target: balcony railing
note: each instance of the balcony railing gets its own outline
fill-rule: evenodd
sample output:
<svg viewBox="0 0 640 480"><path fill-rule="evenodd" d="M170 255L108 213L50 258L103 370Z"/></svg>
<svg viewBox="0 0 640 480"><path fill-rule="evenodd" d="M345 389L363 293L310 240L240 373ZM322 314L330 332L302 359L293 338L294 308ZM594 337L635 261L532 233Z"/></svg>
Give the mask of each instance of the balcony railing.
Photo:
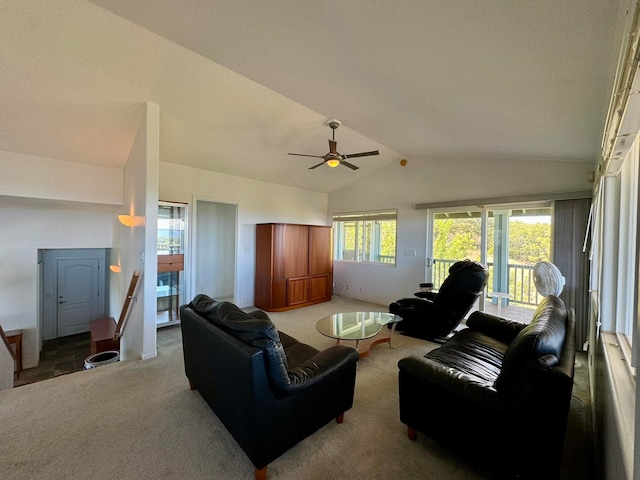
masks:
<svg viewBox="0 0 640 480"><path fill-rule="evenodd" d="M507 302L522 305L537 305L541 297L535 288L533 272L533 266L528 265L508 264L508 293L512 296ZM432 271L434 286L440 286L448 274L450 266L458 260L447 259L434 259ZM487 294L487 298L491 298L489 294L492 291L494 266L493 263L488 263L489 275Z"/></svg>
<svg viewBox="0 0 640 480"><path fill-rule="evenodd" d="M373 262L389 264L395 264L395 255L379 255L369 258L366 254L363 261L368 262ZM357 261L356 251L352 249L350 250L342 250L342 260L351 261Z"/></svg>

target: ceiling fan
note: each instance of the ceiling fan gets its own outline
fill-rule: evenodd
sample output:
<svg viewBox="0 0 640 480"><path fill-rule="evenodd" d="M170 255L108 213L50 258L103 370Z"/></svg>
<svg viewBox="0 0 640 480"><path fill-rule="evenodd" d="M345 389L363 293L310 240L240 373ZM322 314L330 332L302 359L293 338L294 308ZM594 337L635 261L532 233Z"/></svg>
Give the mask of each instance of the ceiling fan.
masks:
<svg viewBox="0 0 640 480"><path fill-rule="evenodd" d="M329 140L329 153L322 155L312 155L293 153L287 153L290 155L318 158L322 158L324 160L308 169L314 169L326 163L329 167L336 167L341 164L353 170L357 170L359 167L348 162L344 159L351 158L362 157L375 155L379 155L379 151L373 151L350 154L341 154L337 152L337 143L335 140L335 131L341 123L341 122L335 119L327 120L327 123L333 131L332 139Z"/></svg>

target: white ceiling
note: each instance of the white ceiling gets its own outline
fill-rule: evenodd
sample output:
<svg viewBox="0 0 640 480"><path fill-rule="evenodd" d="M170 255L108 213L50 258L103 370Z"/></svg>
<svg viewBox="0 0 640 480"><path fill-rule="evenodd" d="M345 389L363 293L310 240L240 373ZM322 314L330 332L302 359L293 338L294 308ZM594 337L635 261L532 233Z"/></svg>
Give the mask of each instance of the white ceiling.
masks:
<svg viewBox="0 0 640 480"><path fill-rule="evenodd" d="M618 1L586 0L538 0L530 3L507 0L300 1L218 0L4 0L0 6L0 150L106 166L123 166L142 116L142 103L149 101L161 105L161 160L328 193L400 158L464 158L595 162L598 158L619 46L616 31ZM380 149L381 156L353 159L360 169L354 172L344 167L308 170L318 159L287 156L287 152L326 154L331 131L324 122L335 117L344 123L335 133L341 154Z"/></svg>

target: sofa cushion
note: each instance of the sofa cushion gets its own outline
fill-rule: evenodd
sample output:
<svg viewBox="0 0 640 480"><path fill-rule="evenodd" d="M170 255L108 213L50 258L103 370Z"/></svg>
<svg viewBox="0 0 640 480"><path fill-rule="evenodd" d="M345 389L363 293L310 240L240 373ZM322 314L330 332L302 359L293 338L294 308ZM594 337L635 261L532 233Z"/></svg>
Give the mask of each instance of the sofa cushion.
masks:
<svg viewBox="0 0 640 480"><path fill-rule="evenodd" d="M474 378L479 383L488 386L492 386L498 377L503 360L504 354L507 349L508 345L490 337L483 333L469 329L464 329L458 332L441 346L428 353L424 356L446 367Z"/></svg>
<svg viewBox="0 0 640 480"><path fill-rule="evenodd" d="M565 338L567 312L563 303L558 297L548 296L539 305L530 324L523 328L513 340L505 353L501 371L495 383L495 387L499 392L507 393L511 390L528 363L543 365L537 360L546 355L551 355L559 359Z"/></svg>

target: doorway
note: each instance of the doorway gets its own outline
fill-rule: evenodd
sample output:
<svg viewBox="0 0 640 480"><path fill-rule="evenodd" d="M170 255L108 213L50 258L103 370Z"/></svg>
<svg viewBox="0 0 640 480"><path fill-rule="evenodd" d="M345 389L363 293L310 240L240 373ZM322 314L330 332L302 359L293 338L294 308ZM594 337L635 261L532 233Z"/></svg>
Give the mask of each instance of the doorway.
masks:
<svg viewBox="0 0 640 480"><path fill-rule="evenodd" d="M194 218L192 236L193 241L191 269L192 277L192 296L203 293L219 301L226 301L235 302L236 258L237 204L199 198L194 200Z"/></svg>
<svg viewBox="0 0 640 480"><path fill-rule="evenodd" d="M158 207L157 234L157 256L156 311L156 327L175 325L179 322L179 308L185 301L185 280L184 259L187 251L188 239L186 234L187 228L187 204L160 201Z"/></svg>
<svg viewBox="0 0 640 480"><path fill-rule="evenodd" d="M106 316L108 309L108 285L105 265L108 257L108 249L48 249L39 251L39 257L42 263L42 276L40 285L41 341L56 339L89 331L89 323L92 319Z"/></svg>

